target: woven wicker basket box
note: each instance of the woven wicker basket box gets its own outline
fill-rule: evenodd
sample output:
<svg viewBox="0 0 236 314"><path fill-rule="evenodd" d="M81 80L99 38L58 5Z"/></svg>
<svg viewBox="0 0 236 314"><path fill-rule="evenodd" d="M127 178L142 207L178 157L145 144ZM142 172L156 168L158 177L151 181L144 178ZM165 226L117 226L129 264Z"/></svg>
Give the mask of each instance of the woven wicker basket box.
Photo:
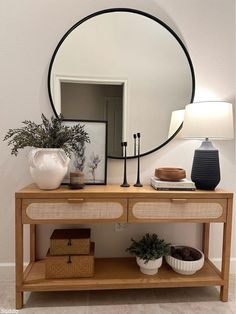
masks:
<svg viewBox="0 0 236 314"><path fill-rule="evenodd" d="M46 278L49 279L77 278L84 277L92 277L94 274L94 257L95 245L92 241L90 248L90 251L89 255L72 255L54 256L50 255L49 250L45 261Z"/></svg>
<svg viewBox="0 0 236 314"><path fill-rule="evenodd" d="M50 255L69 255L76 254L74 255L83 254L89 254L90 252L90 229L55 229L52 234L50 240Z"/></svg>

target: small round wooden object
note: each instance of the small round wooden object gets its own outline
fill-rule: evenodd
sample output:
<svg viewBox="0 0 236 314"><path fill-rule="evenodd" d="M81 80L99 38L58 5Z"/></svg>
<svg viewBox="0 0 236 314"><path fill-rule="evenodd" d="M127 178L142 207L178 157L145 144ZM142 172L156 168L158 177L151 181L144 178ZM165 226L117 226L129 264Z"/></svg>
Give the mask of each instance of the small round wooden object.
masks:
<svg viewBox="0 0 236 314"><path fill-rule="evenodd" d="M156 176L159 180L166 181L178 181L182 179L186 178L186 173L184 169L179 168L175 168L165 167L166 168L161 168L155 169L155 178Z"/></svg>

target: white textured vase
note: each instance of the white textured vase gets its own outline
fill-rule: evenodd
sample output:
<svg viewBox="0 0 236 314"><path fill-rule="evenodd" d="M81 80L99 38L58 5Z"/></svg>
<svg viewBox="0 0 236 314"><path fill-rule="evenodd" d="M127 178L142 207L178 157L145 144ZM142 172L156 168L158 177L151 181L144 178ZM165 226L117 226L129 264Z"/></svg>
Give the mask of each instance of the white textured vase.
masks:
<svg viewBox="0 0 236 314"><path fill-rule="evenodd" d="M30 172L32 177L34 181L40 189L50 190L53 189L57 189L60 185L63 179L66 174L68 169L69 159L66 155L63 149L51 148L36 148L31 150L29 154L29 158Z"/></svg>
<svg viewBox="0 0 236 314"><path fill-rule="evenodd" d="M136 257L137 264L139 265L140 269L140 270L143 274L150 275L154 275L159 271L157 270L161 267L163 258L161 257L155 260L151 260L146 263L144 262L146 261L138 257Z"/></svg>

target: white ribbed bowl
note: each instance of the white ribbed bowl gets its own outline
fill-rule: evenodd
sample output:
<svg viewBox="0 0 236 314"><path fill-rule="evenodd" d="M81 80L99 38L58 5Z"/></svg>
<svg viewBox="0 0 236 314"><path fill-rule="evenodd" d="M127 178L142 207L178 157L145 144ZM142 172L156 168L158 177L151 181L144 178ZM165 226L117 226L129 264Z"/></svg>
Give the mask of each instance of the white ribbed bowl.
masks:
<svg viewBox="0 0 236 314"><path fill-rule="evenodd" d="M171 266L174 271L180 274L187 275L191 275L195 273L203 267L204 263L204 253L199 250L195 248L192 249L194 249L201 253L202 257L198 260L194 261L188 261L180 260L175 258L170 255L166 256L166 262ZM182 246L175 246L176 248L180 247L184 247Z"/></svg>

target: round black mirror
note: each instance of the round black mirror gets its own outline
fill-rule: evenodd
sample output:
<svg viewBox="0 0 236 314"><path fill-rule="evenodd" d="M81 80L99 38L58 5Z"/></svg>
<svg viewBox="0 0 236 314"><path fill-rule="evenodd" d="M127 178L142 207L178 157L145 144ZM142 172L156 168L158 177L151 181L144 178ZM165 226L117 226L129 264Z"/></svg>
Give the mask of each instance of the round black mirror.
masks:
<svg viewBox="0 0 236 314"><path fill-rule="evenodd" d="M141 155L145 155L161 148L173 138L181 126L181 122L169 133L171 115L173 111L183 109L188 103L193 102L195 85L194 69L189 55L182 41L170 27L155 17L143 12L131 9L121 9L117 8L97 12L76 23L63 37L56 48L50 64L48 78L48 88L51 104L56 115L62 114L65 119L87 121L108 121L108 157L115 158L122 158L121 141L128 141L127 154L129 158L134 157L133 133L141 133Z"/></svg>

